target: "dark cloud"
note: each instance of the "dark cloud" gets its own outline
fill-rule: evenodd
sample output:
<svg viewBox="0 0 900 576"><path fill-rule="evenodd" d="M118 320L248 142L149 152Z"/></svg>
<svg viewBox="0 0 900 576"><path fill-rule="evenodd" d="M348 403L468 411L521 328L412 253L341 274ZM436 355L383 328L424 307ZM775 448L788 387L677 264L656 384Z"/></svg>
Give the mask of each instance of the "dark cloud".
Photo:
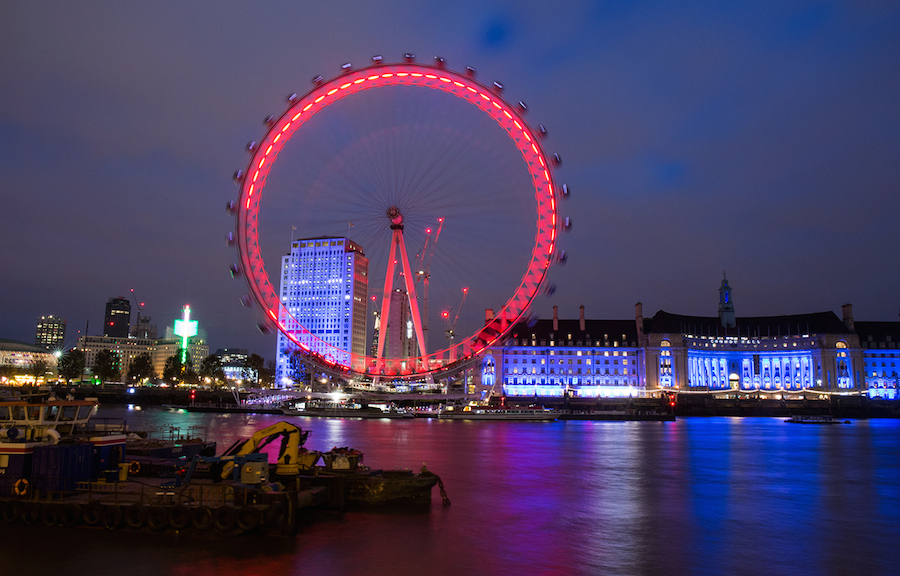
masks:
<svg viewBox="0 0 900 576"><path fill-rule="evenodd" d="M513 35L513 19L507 16L492 16L484 25L484 30L482 36L482 44L486 49L493 50L500 50L508 47Z"/></svg>
<svg viewBox="0 0 900 576"><path fill-rule="evenodd" d="M548 126L547 148L565 159L557 175L575 191L562 208L576 223L564 240L571 260L552 274L559 291L536 306L545 318L554 302L569 317L584 303L590 316L629 318L638 299L651 311L661 308L685 314L714 314L720 274L727 268L739 314L755 315L834 310L849 300L861 319L896 319L896 224L900 210L900 89L900 10L894 2L782 2L750 3L574 2L549 9L544 3L387 3L217 3L214 10L205 4L95 2L77 5L15 1L0 5L0 191L0 248L4 256L1 337L29 340L40 314L66 316L71 330L99 326L106 300L135 288L157 324L170 324L186 301L208 331L211 347L245 346L271 358L274 339L255 333L256 314L238 305L243 286L226 272L235 255L222 240L233 224L223 206L237 195L229 175L247 162L241 146L263 134L262 118L283 109L286 94L309 90L311 77L334 75L345 61L361 67L375 53L393 61L412 51L423 61L440 54L454 70L472 64L484 82L502 81L508 99L528 102L528 121Z"/></svg>

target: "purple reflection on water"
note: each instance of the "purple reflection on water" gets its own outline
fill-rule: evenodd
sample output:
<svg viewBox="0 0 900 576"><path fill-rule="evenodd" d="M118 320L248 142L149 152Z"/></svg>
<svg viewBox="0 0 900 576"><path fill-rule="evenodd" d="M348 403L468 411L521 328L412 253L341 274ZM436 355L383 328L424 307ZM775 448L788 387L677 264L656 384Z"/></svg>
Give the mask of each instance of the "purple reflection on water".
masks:
<svg viewBox="0 0 900 576"><path fill-rule="evenodd" d="M893 546L900 537L900 422L893 420L854 421L851 425L800 426L773 419L694 418L665 423L639 422L514 423L510 422L347 420L296 418L290 420L313 431L307 446L320 450L347 445L362 449L368 466L417 469L425 463L443 479L453 506L442 507L436 490L430 508L322 514L294 539L267 539L250 536L229 540L83 529L55 531L53 549L46 550L46 529L19 526L0 546L5 563L13 550L9 566L21 568L27 551L42 555L49 564L65 557L68 570L102 575L122 573L113 566L127 563L129 576L164 572L194 576L244 574L761 574L893 574ZM125 415L132 426L205 424L221 449L284 417L190 414L148 410L131 413L119 408L102 410L106 416ZM97 553L110 562L96 563Z"/></svg>

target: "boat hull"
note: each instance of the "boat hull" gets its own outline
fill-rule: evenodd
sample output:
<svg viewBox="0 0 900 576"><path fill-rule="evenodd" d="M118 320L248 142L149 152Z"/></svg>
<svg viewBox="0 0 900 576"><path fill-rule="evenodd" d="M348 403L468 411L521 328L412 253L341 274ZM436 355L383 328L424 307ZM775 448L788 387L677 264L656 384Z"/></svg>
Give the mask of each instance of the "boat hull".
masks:
<svg viewBox="0 0 900 576"><path fill-rule="evenodd" d="M283 414L287 416L298 416L328 418L354 418L377 419L411 419L416 417L412 414L408 413L379 412L348 409L350 410L332 410L328 409L320 410L294 410L284 409Z"/></svg>
<svg viewBox="0 0 900 576"><path fill-rule="evenodd" d="M794 416L784 421L787 423L810 424L839 424L843 423L848 424L850 420L840 420L830 416Z"/></svg>
<svg viewBox="0 0 900 576"><path fill-rule="evenodd" d="M375 505L399 502L421 503L430 502L432 489L436 485L438 480L437 476L431 475L413 474L402 471L384 471L363 475L347 475L345 492L347 502L352 504Z"/></svg>
<svg viewBox="0 0 900 576"><path fill-rule="evenodd" d="M536 421L545 422L554 421L560 416L556 413L542 412L527 413L521 412L488 412L473 411L469 412L449 413L445 412L438 415L438 419L475 420L512 421Z"/></svg>
<svg viewBox="0 0 900 576"><path fill-rule="evenodd" d="M176 405L164 404L163 407L174 410L183 410L189 412L212 413L260 414L284 415L285 413L281 408L272 408L245 406L215 406L193 405Z"/></svg>
<svg viewBox="0 0 900 576"><path fill-rule="evenodd" d="M569 413L560 415L559 420L566 420L603 421L676 421L675 414L635 414L624 412L619 412L597 413L585 412L587 413Z"/></svg>

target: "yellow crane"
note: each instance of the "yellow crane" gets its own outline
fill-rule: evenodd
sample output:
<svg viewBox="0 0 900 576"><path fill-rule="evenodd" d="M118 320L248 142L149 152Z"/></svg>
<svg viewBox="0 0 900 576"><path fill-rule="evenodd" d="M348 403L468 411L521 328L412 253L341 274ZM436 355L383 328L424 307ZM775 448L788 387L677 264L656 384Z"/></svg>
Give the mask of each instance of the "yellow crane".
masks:
<svg viewBox="0 0 900 576"><path fill-rule="evenodd" d="M304 431L296 425L283 421L256 432L250 439L237 441L220 459L225 463L220 476L225 479L231 475L235 464L235 460L250 454L258 453L261 449L276 439L280 438L281 442L275 471L276 475L285 476L299 475L301 463L299 457L300 448L305 442L311 431Z"/></svg>

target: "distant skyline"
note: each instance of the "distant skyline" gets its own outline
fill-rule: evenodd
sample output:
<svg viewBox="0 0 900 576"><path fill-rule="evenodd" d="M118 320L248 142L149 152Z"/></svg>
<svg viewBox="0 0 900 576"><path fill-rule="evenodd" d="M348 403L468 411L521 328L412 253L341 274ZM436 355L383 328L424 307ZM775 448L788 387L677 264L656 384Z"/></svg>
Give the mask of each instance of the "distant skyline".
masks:
<svg viewBox="0 0 900 576"><path fill-rule="evenodd" d="M258 333L259 311L240 306L245 281L229 277L228 267L237 258L223 237L234 225L223 206L238 195L230 175L248 162L242 146L264 134L263 117L284 111L286 94L307 91L314 76L336 76L345 61L361 67L376 53L393 62L412 51L423 63L441 55L451 69L477 68L479 80L503 82L505 98L528 102L528 122L548 127L547 149L563 156L555 177L573 189L561 212L575 223L563 240L570 261L550 274L558 291L535 306L542 319L558 304L560 318L576 318L581 304L590 318L628 319L640 300L647 318L660 309L677 314L716 316L721 272L727 271L738 317L834 311L851 302L856 320L898 321L900 172L900 5L893 2L763 2L741 5L706 2L569 3L551 8L541 2L409 2L316 4L290 2L201 4L93 2L76 5L13 0L0 4L0 154L2 172L0 337L33 343L37 320L48 314L67 319L67 341L89 321L91 334L101 334L107 299L135 293L162 334L187 303L209 337L210 348L243 348L274 359L275 337ZM484 310L470 309L468 321L475 324ZM284 236L284 253L291 230L269 232ZM485 275L482 286L501 281Z"/></svg>

